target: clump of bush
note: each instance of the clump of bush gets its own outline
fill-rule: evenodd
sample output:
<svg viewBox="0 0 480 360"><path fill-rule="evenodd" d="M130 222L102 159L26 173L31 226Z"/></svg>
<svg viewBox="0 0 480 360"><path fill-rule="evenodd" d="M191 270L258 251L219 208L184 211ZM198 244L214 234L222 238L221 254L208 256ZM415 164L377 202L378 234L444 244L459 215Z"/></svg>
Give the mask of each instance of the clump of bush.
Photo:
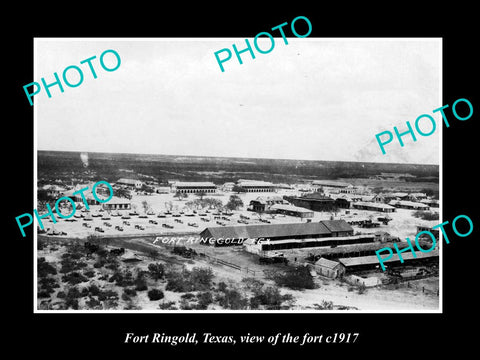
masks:
<svg viewBox="0 0 480 360"><path fill-rule="evenodd" d="M100 301L92 297L91 297L84 303L89 307L87 308L94 309L102 309L102 305Z"/></svg>
<svg viewBox="0 0 480 360"><path fill-rule="evenodd" d="M258 289L250 299L250 306L252 309L256 309L260 306L267 310L278 310L282 308L285 301L293 301L293 297L289 294L281 295L279 289L276 287L270 286L263 289Z"/></svg>
<svg viewBox="0 0 480 360"><path fill-rule="evenodd" d="M83 282L88 281L88 278L81 274L77 272L73 271L74 272L71 272L62 276L62 281L70 284L71 285L75 285Z"/></svg>
<svg viewBox="0 0 480 360"><path fill-rule="evenodd" d="M159 300L163 298L164 298L164 294L161 290L157 289L150 289L147 294L150 300L153 301Z"/></svg>
<svg viewBox="0 0 480 360"><path fill-rule="evenodd" d="M37 259L37 271L38 277L45 277L50 274L52 275L56 275L57 271L55 267L51 264L47 262L46 262L44 257L42 257Z"/></svg>
<svg viewBox="0 0 480 360"><path fill-rule="evenodd" d="M136 296L137 294L136 290L134 289L128 288L126 288L123 290L126 295L131 296Z"/></svg>
<svg viewBox="0 0 480 360"><path fill-rule="evenodd" d="M317 310L333 310L334 306L332 301L330 301L322 300L320 304L316 303L314 305Z"/></svg>
<svg viewBox="0 0 480 360"><path fill-rule="evenodd" d="M195 296L193 293L186 293L180 296L182 297L180 298L189 300L196 297Z"/></svg>
<svg viewBox="0 0 480 360"><path fill-rule="evenodd" d="M213 303L213 297L211 293L212 292L202 292L198 294L197 293L197 298L198 302L196 308L200 310L202 310L207 309L210 304Z"/></svg>
<svg viewBox="0 0 480 360"><path fill-rule="evenodd" d="M439 212L427 211L418 210L412 213L413 218L414 217L419 218L425 220L439 220Z"/></svg>
<svg viewBox="0 0 480 360"><path fill-rule="evenodd" d="M84 271L83 275L89 278L91 278L95 276L95 271L91 270L88 270Z"/></svg>
<svg viewBox="0 0 480 360"><path fill-rule="evenodd" d="M93 284L87 288L90 295L93 296L98 296L101 292L100 288L97 285Z"/></svg>
<svg viewBox="0 0 480 360"><path fill-rule="evenodd" d="M98 300L102 301L111 300L118 300L118 294L116 291L110 290L103 290L105 291L100 291L100 293L98 295Z"/></svg>
<svg viewBox="0 0 480 360"><path fill-rule="evenodd" d="M177 310L177 307L173 305L177 304L173 301L168 301L170 302L163 302L159 304L159 308L163 310Z"/></svg>
<svg viewBox="0 0 480 360"><path fill-rule="evenodd" d="M157 263L154 264L152 263L148 265L149 274L154 280L158 280L163 278L165 273L165 270L163 264Z"/></svg>
<svg viewBox="0 0 480 360"><path fill-rule="evenodd" d="M289 269L281 273L277 273L273 275L273 279L278 286L288 287L288 288L297 290L306 289L314 289L315 287L314 281L312 276L309 270L306 266L299 266L294 268Z"/></svg>
<svg viewBox="0 0 480 360"><path fill-rule="evenodd" d="M209 290L212 285L213 271L209 268L201 268L195 267L190 271L184 270L180 273L175 271L171 271L166 274L167 281L166 290L177 292L202 291Z"/></svg>

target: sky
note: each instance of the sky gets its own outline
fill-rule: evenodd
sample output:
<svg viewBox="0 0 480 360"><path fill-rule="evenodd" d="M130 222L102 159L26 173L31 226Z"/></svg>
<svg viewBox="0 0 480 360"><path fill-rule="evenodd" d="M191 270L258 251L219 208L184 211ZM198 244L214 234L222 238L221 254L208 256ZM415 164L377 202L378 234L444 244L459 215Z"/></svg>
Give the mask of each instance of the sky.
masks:
<svg viewBox="0 0 480 360"><path fill-rule="evenodd" d="M236 44L239 50L246 46L244 38L146 39L105 39L35 38L34 81L54 82L54 71L61 77L66 66L77 65L83 70L84 80L77 88L65 86L62 94L57 86L49 88L53 97L48 98L44 88L34 99L38 150L82 151L288 159L438 164L442 124L439 114L431 111L441 106L441 38L378 39L308 38L288 38L288 45L280 38L275 38L275 46L269 54L260 54L254 47L255 59L247 52L242 54L243 65L234 56L223 64L225 72L220 71L214 52ZM375 138L377 133L398 127L400 131L407 129L406 120L414 125L416 117L430 113L437 121L437 131L429 137L417 136L417 141L404 137L405 146L401 147L397 140L385 147L387 154L383 156ZM107 49L114 49L121 58L121 66L111 73L103 70L99 63L99 56ZM94 80L87 64L79 62L95 55L93 65L98 76ZM115 66L113 54L107 54L104 61L108 67ZM271 42L266 38L258 43L261 49L268 49ZM70 70L68 79L76 83L75 71ZM426 123L421 126L426 133L430 126Z"/></svg>

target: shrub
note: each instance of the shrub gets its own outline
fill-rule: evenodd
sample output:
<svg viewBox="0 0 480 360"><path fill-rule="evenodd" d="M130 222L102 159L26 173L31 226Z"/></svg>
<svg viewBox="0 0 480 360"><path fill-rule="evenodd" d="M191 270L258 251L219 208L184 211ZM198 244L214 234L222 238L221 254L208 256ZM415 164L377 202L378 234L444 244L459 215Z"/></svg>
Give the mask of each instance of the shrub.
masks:
<svg viewBox="0 0 480 360"><path fill-rule="evenodd" d="M244 297L242 295L238 290L234 289L230 290L226 290L223 295L218 295L217 300L223 308L236 310L241 309L245 309L248 304L248 300Z"/></svg>
<svg viewBox="0 0 480 360"><path fill-rule="evenodd" d="M123 293L122 294L121 299L128 302L129 301L131 301L130 295L129 297L125 292Z"/></svg>
<svg viewBox="0 0 480 360"><path fill-rule="evenodd" d="M69 273L75 270L76 270L76 262L70 259L71 258L66 258L61 261L61 264L62 266L60 270L60 273Z"/></svg>
<svg viewBox="0 0 480 360"><path fill-rule="evenodd" d="M183 298L189 300L195 297L196 296L192 293L186 293L182 295L181 294L181 298Z"/></svg>
<svg viewBox="0 0 480 360"><path fill-rule="evenodd" d="M91 278L95 276L95 271L91 270L86 270L88 271L84 271L84 273L83 273L86 277Z"/></svg>
<svg viewBox="0 0 480 360"><path fill-rule="evenodd" d="M43 277L45 278L41 278L38 282L41 286L45 287L58 288L59 286L55 279L50 277Z"/></svg>
<svg viewBox="0 0 480 360"><path fill-rule="evenodd" d="M134 305L133 303L129 302L124 308L124 310L141 310L141 307L137 306L139 305Z"/></svg>
<svg viewBox="0 0 480 360"><path fill-rule="evenodd" d="M193 310L194 308L188 301L187 299L181 299L180 304L180 309L183 310Z"/></svg>
<svg viewBox="0 0 480 360"><path fill-rule="evenodd" d="M67 308L71 308L75 310L78 310L79 306L78 300L73 298L67 298L65 302L65 304Z"/></svg>
<svg viewBox="0 0 480 360"><path fill-rule="evenodd" d="M303 266L298 266L283 273L279 273L275 275L274 280L277 285L287 287L293 289L311 289L315 288L314 280L307 267Z"/></svg>
<svg viewBox="0 0 480 360"><path fill-rule="evenodd" d="M109 253L106 249L100 249L99 250L98 249L96 253L101 259L99 260L103 260L108 257Z"/></svg>
<svg viewBox="0 0 480 360"><path fill-rule="evenodd" d="M155 263L157 264L154 264L152 263L148 265L148 268L150 276L155 280L163 279L165 271L163 264Z"/></svg>
<svg viewBox="0 0 480 360"><path fill-rule="evenodd" d="M71 299L78 298L82 297L82 295L76 286L69 288L66 293L66 299Z"/></svg>
<svg viewBox="0 0 480 360"><path fill-rule="evenodd" d="M123 289L124 293L130 296L136 296L137 294L136 290L134 289L128 288Z"/></svg>
<svg viewBox="0 0 480 360"><path fill-rule="evenodd" d="M282 296L278 288L270 286L262 290L257 291L250 299L250 308L255 309L261 305L268 310L277 310L281 308L284 301L290 301L294 298L288 294Z"/></svg>
<svg viewBox="0 0 480 360"><path fill-rule="evenodd" d="M153 301L159 300L163 298L164 298L164 294L161 290L157 289L152 289L147 293L150 300Z"/></svg>
<svg viewBox="0 0 480 360"><path fill-rule="evenodd" d="M138 277L135 281L135 290L138 291L144 291L148 289L148 287L146 281L143 279L138 279Z"/></svg>
<svg viewBox="0 0 480 360"><path fill-rule="evenodd" d="M118 306L118 302L115 300L110 299L105 301L103 305L105 309L116 309Z"/></svg>
<svg viewBox="0 0 480 360"><path fill-rule="evenodd" d="M175 302L174 301L170 301L168 302L163 302L159 304L159 308L165 310L176 310L178 309L174 306L175 304Z"/></svg>
<svg viewBox="0 0 480 360"><path fill-rule="evenodd" d="M119 266L118 263L114 262L112 262L105 266L105 268L110 270L115 271L117 270Z"/></svg>
<svg viewBox="0 0 480 360"><path fill-rule="evenodd" d="M223 282L219 282L217 288L218 286L218 291L223 292L225 292L226 291L228 286L227 285L226 283L222 281Z"/></svg>
<svg viewBox="0 0 480 360"><path fill-rule="evenodd" d="M197 295L198 302L197 307L197 309L202 309L200 310L207 309L210 304L213 303L213 297L211 293L212 292L202 292Z"/></svg>
<svg viewBox="0 0 480 360"><path fill-rule="evenodd" d="M101 291L98 295L98 300L102 301L111 300L118 300L118 294L116 291L110 290L104 290L106 291Z"/></svg>
<svg viewBox="0 0 480 360"><path fill-rule="evenodd" d="M61 298L62 299L66 297L66 295L64 291L59 291L57 294L57 298Z"/></svg>
<svg viewBox="0 0 480 360"><path fill-rule="evenodd" d="M57 271L55 267L49 263L45 261L45 258L39 258L37 262L37 271L38 277L46 277L48 274L55 275L57 274Z"/></svg>
<svg viewBox="0 0 480 360"><path fill-rule="evenodd" d="M90 299L84 303L89 307L87 308L94 309L100 309L102 308L101 304L102 303L94 298L90 297Z"/></svg>
<svg viewBox="0 0 480 360"><path fill-rule="evenodd" d="M193 288L192 287L188 281L182 276L182 274L174 272L172 272L167 275L168 279L165 289L169 291L180 292L185 292L189 291Z"/></svg>
<svg viewBox="0 0 480 360"><path fill-rule="evenodd" d="M65 282L69 283L71 285L75 285L84 282L88 280L88 278L77 272L71 272L62 276L62 281Z"/></svg>
<svg viewBox="0 0 480 360"><path fill-rule="evenodd" d="M328 301L322 300L320 304L317 303L315 304L314 305L317 310L332 310L333 308L333 303L332 301Z"/></svg>
<svg viewBox="0 0 480 360"><path fill-rule="evenodd" d="M39 298L49 298L51 292L47 290L43 289L43 290L38 291L37 296ZM53 293L53 289L50 288L52 291Z"/></svg>
<svg viewBox="0 0 480 360"><path fill-rule="evenodd" d="M210 288L213 277L214 277L213 272L211 268L200 268L194 267L196 268L193 268L190 274L190 281L192 285L195 290L205 290Z"/></svg>
<svg viewBox="0 0 480 360"><path fill-rule="evenodd" d="M95 262L93 266L95 268L100 268L104 266L106 262L104 260L100 260L96 262Z"/></svg>
<svg viewBox="0 0 480 360"><path fill-rule="evenodd" d="M93 284L89 286L88 289L90 295L95 296L99 295L101 292L101 291L98 287L97 285Z"/></svg>
<svg viewBox="0 0 480 360"><path fill-rule="evenodd" d="M427 211L418 210L412 213L413 218L414 217L419 218L425 220L439 220L439 212Z"/></svg>
<svg viewBox="0 0 480 360"><path fill-rule="evenodd" d="M244 278L243 277L242 282L247 289L253 291L251 292L256 293L260 291L264 284L263 282L254 278Z"/></svg>

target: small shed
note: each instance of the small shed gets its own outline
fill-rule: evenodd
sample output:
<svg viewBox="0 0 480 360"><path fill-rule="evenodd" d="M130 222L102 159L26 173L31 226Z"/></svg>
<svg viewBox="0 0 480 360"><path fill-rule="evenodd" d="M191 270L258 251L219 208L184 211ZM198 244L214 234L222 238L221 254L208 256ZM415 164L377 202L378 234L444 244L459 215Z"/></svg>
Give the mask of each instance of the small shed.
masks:
<svg viewBox="0 0 480 360"><path fill-rule="evenodd" d="M327 258L321 258L315 262L314 267L315 271L319 274L333 279L337 278L342 275L343 275L344 271L344 267L338 262L326 259Z"/></svg>

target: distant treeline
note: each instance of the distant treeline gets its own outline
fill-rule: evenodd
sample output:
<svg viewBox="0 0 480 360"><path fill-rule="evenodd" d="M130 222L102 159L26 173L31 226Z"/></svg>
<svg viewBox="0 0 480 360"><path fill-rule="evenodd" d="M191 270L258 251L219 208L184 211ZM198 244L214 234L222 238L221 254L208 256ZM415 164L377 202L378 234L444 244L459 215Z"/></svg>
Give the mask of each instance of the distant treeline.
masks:
<svg viewBox="0 0 480 360"><path fill-rule="evenodd" d="M93 173L92 181L105 180L113 182L122 177L135 178L139 174L151 176L161 183L168 180L193 181L211 181L217 184L236 181L240 178L270 181L281 183L292 183L304 180L369 177L388 173L411 174L417 178L403 178L407 181L418 181L418 179L426 179L420 181L438 181L439 167L435 165L390 164L353 162L267 159L220 158L155 155L92 153L88 153L88 167L80 157L80 152L68 152L38 151L38 178L67 180L73 177L82 177L89 176ZM120 170L122 169L133 170L133 173Z"/></svg>

